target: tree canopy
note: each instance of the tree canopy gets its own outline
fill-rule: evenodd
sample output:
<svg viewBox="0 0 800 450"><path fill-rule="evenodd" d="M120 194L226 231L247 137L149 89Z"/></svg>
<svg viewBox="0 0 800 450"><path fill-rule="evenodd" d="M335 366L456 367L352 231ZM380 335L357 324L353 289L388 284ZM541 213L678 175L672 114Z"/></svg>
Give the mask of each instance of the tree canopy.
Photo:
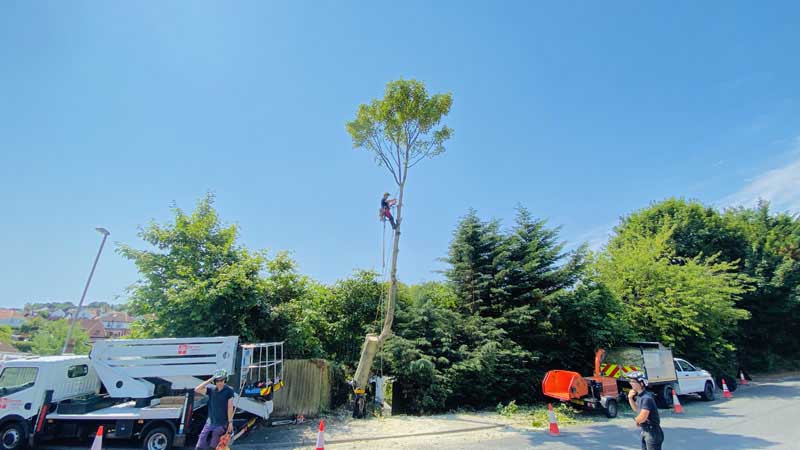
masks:
<svg viewBox="0 0 800 450"><path fill-rule="evenodd" d="M455 226L444 262L444 280L411 285L397 284L397 312L394 333L384 344L374 372L395 376L394 396L396 411L422 414L462 407L484 408L512 400L527 402L541 397L540 382L546 370L563 369L591 373L594 351L634 339L656 340L672 347L676 354L719 374L743 365L752 370L772 370L796 367L800 359L798 289L800 278L800 223L793 215L770 212L768 204L720 211L694 202L671 198L623 217L605 248L594 254L581 245L569 247L558 230L520 205L510 226L468 210ZM151 224L139 234L152 247L141 251L125 245L118 250L136 263L142 279L131 288L131 310L143 318L135 324L136 336L240 335L243 340L286 340L286 357L331 359L348 375L358 365L361 336L380 330L385 297L392 286L372 271L356 270L347 278L325 285L302 275L288 253L251 252L236 243L237 227L223 225L213 207L213 196L205 196L191 214L174 207L174 221L164 225ZM32 334L38 352L58 351L63 342L62 325L36 318L20 330Z"/></svg>
<svg viewBox="0 0 800 450"><path fill-rule="evenodd" d="M209 194L201 200L191 215L174 206L174 223L162 225L153 223L140 231L139 236L154 248L140 251L128 245L121 245L117 250L137 265L142 279L129 288L131 309L134 314L145 316L149 319L134 324L134 334L138 336L179 336L240 335L243 340L254 341L275 338L282 327L275 310L283 303L294 300L303 294L306 279L296 274L294 264L286 254L279 254L270 261L264 251L252 252L236 244L237 230L235 225L223 226L213 206L214 196Z"/></svg>

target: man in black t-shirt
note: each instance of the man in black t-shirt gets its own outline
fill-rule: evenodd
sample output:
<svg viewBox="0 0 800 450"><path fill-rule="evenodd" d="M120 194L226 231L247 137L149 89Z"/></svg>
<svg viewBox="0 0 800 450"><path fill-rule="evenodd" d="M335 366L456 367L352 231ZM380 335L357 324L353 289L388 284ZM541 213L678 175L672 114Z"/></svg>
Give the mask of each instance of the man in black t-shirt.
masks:
<svg viewBox="0 0 800 450"><path fill-rule="evenodd" d="M660 450L664 439L664 435L660 425L660 417L652 392L645 390L648 382L647 378L643 372L636 371L626 374L632 388L628 395L629 403L634 412L639 412L634 419L637 426L641 428L642 442L642 450Z"/></svg>
<svg viewBox="0 0 800 450"><path fill-rule="evenodd" d="M194 391L201 394L209 396L207 407L208 409L208 419L199 436L196 448L199 449L216 448L223 434L233 432L233 422L234 408L233 401L234 393L233 389L225 384L227 373L225 369L220 369L215 372L213 377L197 386Z"/></svg>

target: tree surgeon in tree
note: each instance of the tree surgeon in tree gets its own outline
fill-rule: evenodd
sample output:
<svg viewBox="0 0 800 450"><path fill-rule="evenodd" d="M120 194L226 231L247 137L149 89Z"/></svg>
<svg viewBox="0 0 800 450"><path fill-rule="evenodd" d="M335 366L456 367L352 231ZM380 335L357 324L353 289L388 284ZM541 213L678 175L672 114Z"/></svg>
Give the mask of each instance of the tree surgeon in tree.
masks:
<svg viewBox="0 0 800 450"><path fill-rule="evenodd" d="M385 192L381 200L381 204L380 217L381 221L388 220L392 228L392 229L396 229L396 224L391 212L391 208L396 204L397 200L389 198L390 193Z"/></svg>

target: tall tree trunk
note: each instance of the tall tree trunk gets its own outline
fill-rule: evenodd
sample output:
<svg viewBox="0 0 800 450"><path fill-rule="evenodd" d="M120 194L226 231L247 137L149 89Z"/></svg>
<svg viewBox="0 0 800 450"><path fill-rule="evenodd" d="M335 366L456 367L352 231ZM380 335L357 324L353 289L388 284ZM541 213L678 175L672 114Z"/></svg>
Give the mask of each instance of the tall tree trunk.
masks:
<svg viewBox="0 0 800 450"><path fill-rule="evenodd" d="M372 334L367 335L363 344L359 363L354 376L354 389L361 389L365 388L369 380L369 374L376 354L387 338L391 335L396 303L397 287L397 261L399 250L400 230L402 223L402 210L404 190L404 182L399 185L399 194L396 212L396 226L394 232L392 258L390 272L390 286L387 293L385 314L383 327L379 336Z"/></svg>

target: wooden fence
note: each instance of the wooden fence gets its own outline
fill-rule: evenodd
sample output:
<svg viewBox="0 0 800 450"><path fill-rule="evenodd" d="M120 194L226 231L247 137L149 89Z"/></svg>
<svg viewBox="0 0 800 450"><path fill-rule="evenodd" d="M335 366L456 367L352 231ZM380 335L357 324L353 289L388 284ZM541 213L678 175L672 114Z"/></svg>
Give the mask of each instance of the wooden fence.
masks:
<svg viewBox="0 0 800 450"><path fill-rule="evenodd" d="M278 418L301 414L307 417L317 416L322 410L331 408L331 398L333 375L330 365L327 361L319 359L312 360L284 360L284 387L275 393L273 400L273 411L272 416Z"/></svg>

